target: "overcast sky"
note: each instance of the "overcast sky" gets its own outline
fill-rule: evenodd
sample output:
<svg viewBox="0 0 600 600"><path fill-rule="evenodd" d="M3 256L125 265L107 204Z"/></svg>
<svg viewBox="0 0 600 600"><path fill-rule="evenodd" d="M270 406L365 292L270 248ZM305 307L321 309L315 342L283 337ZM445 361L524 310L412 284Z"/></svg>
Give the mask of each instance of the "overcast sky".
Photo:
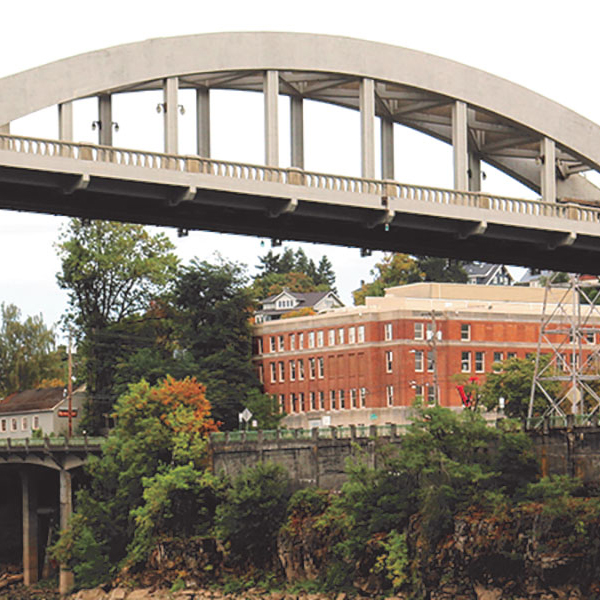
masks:
<svg viewBox="0 0 600 600"><path fill-rule="evenodd" d="M293 31L342 35L389 43L432 53L483 69L534 90L600 123L599 85L597 76L599 4L596 0L572 0L568 3L551 0L506 0L499 2L460 0L342 2L323 0L304 0L300 2L219 0L213 3L200 0L128 0L72 0L2 2L2 34L0 38L0 77L75 54L148 38L221 31ZM15 302L26 315L42 313L47 323L58 321L67 300L54 281L59 267L53 247L63 218L0 211L0 302ZM313 105L306 108L306 155L307 169L358 175L360 171L358 117L354 112ZM262 156L262 106L260 96L245 99L219 92L211 100L214 157L260 163ZM452 176L450 148L403 129L396 132L396 180L450 187ZM184 262L195 256L208 260L214 251L254 267L257 257L269 250L268 240L192 232L188 238L174 239ZM115 101L115 114L121 128L114 141L115 145L140 147L140 129L148 130L142 147L160 150L161 117L153 108L159 100L152 96L145 98L144 110L127 98ZM350 291L367 278L377 255L370 259L359 259L359 250L307 244L305 251L316 259L327 253L338 274L338 285L344 301L350 303ZM43 137L56 136L56 107L14 124L13 133ZM96 140L91 128L96 104L87 100L76 107L75 140ZM531 193L488 168L487 191L533 198ZM191 106L182 120L184 130L188 119L190 135L182 135L182 151L193 151L192 97L182 94L182 102ZM235 143L234 133L244 127L246 144ZM330 139L325 145L318 133L326 122ZM285 122L287 105L282 99L280 119Z"/></svg>

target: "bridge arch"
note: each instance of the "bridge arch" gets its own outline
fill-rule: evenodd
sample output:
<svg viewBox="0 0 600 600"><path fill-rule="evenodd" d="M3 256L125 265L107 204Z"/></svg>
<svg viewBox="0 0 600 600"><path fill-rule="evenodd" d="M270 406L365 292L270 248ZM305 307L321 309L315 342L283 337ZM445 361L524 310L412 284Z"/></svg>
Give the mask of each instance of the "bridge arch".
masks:
<svg viewBox="0 0 600 600"><path fill-rule="evenodd" d="M480 161L488 162L552 201L558 198L600 201L600 190L579 174L584 170L600 170L600 127L572 111L521 86L471 67L421 52L368 41L333 36L295 33L248 32L206 34L147 40L75 56L0 79L0 129L8 130L10 122L46 107L58 104L61 139L72 138L72 101L93 96L99 97L99 143L112 146L111 95L151 89L164 89L165 152L177 153L177 90L184 88L197 89L198 155L210 156L209 94L211 89L253 90L265 93L265 164L278 164L277 97L280 93L291 96L292 166L303 167L302 99L312 99L357 109L361 112L362 176L375 176L375 116L380 117L382 132L382 179L393 179L393 123L399 123L453 144L455 189L479 191Z"/></svg>

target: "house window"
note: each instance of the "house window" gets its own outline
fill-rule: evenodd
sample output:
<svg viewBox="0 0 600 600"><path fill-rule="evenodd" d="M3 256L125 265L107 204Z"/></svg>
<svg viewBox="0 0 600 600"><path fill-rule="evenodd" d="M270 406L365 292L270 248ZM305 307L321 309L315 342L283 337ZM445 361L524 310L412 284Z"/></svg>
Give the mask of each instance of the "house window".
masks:
<svg viewBox="0 0 600 600"><path fill-rule="evenodd" d="M304 347L304 333L299 333L298 336L298 349L303 349Z"/></svg>
<svg viewBox="0 0 600 600"><path fill-rule="evenodd" d="M331 410L335 410L336 408L336 394L335 390L330 390L330 408Z"/></svg>
<svg viewBox="0 0 600 600"><path fill-rule="evenodd" d="M314 331L310 331L308 335L308 347L310 348L314 348L315 346L315 333Z"/></svg>
<svg viewBox="0 0 600 600"><path fill-rule="evenodd" d="M339 401L340 409L344 409L346 408L345 403L345 391L342 389L340 389L339 392Z"/></svg>
<svg viewBox="0 0 600 600"><path fill-rule="evenodd" d="M272 352L272 353L276 351L275 341L275 337L271 335L270 340L270 352Z"/></svg>
<svg viewBox="0 0 600 600"><path fill-rule="evenodd" d="M295 381L296 377L296 364L295 360L290 360L289 363L290 381Z"/></svg>
<svg viewBox="0 0 600 600"><path fill-rule="evenodd" d="M328 345L331 346L335 345L335 330L331 329L328 332Z"/></svg>
<svg viewBox="0 0 600 600"><path fill-rule="evenodd" d="M324 410L325 408L325 396L324 391L319 391L319 408L320 410Z"/></svg>
<svg viewBox="0 0 600 600"><path fill-rule="evenodd" d="M319 347L323 347L324 345L324 332L323 330L319 330L317 333L317 346Z"/></svg>
<svg viewBox="0 0 600 600"><path fill-rule="evenodd" d="M299 411L302 412L306 412L305 399L305 394L302 392L300 392L299 395Z"/></svg>
<svg viewBox="0 0 600 600"><path fill-rule="evenodd" d="M360 390L360 404L361 408L365 408L366 406L366 393L367 391L365 387L361 387Z"/></svg>
<svg viewBox="0 0 600 600"><path fill-rule="evenodd" d="M461 355L461 372L466 373L471 372L471 352L462 352Z"/></svg>
<svg viewBox="0 0 600 600"><path fill-rule="evenodd" d="M384 326L384 340L389 341L393 339L393 336L392 323L385 323Z"/></svg>
<svg viewBox="0 0 600 600"><path fill-rule="evenodd" d="M295 346L296 338L295 334L290 334L289 337L289 346L290 350L295 350Z"/></svg>
<svg viewBox="0 0 600 600"><path fill-rule="evenodd" d="M392 372L393 364L393 352L391 351L386 351L385 354L386 370L387 374Z"/></svg>
<svg viewBox="0 0 600 600"><path fill-rule="evenodd" d="M318 360L318 377L320 378L324 378L324 359L323 357L319 357Z"/></svg>
<svg viewBox="0 0 600 600"><path fill-rule="evenodd" d="M273 362L271 362L270 365L270 373L271 383L275 383L277 379L276 372L276 364Z"/></svg>
<svg viewBox="0 0 600 600"><path fill-rule="evenodd" d="M415 352L414 350L415 366L415 371L418 372L423 372L424 368L423 357L423 351L417 350Z"/></svg>
<svg viewBox="0 0 600 600"><path fill-rule="evenodd" d="M429 405L433 405L436 403L435 392L435 386L433 385L428 385L427 388L427 402Z"/></svg>
<svg viewBox="0 0 600 600"><path fill-rule="evenodd" d="M364 343L365 339L365 329L364 325L360 325L357 329L357 333L358 343Z"/></svg>
<svg viewBox="0 0 600 600"><path fill-rule="evenodd" d="M357 390L353 387L350 391L350 397L351 407L353 408L357 408Z"/></svg>
<svg viewBox="0 0 600 600"><path fill-rule="evenodd" d="M435 368L435 364L434 355L433 351L428 351L427 354L427 368L428 372L434 372Z"/></svg>
<svg viewBox="0 0 600 600"><path fill-rule="evenodd" d="M284 351L284 337L283 335L279 335L278 338L278 350L280 351Z"/></svg>
<svg viewBox="0 0 600 600"><path fill-rule="evenodd" d="M585 338L587 342L591 344L595 344L595 332L591 331L587 331L585 334Z"/></svg>
<svg viewBox="0 0 600 600"><path fill-rule="evenodd" d="M348 343L352 344L356 343L356 331L355 327L350 327L348 330Z"/></svg>
<svg viewBox="0 0 600 600"><path fill-rule="evenodd" d="M344 344L345 341L344 330L343 328L339 328L338 331L338 344Z"/></svg>
<svg viewBox="0 0 600 600"><path fill-rule="evenodd" d="M493 355L493 362L498 363L503 361L503 353L501 352L494 352Z"/></svg>
<svg viewBox="0 0 600 600"><path fill-rule="evenodd" d="M461 340L464 341L470 341L471 339L471 325L466 323L462 323L464 324L461 324Z"/></svg>
<svg viewBox="0 0 600 600"><path fill-rule="evenodd" d="M1 419L0 422L0 431L2 432L6 432L7 430L7 423L6 419Z"/></svg>
<svg viewBox="0 0 600 600"><path fill-rule="evenodd" d="M517 358L517 353L515 352L507 352L507 359L513 359Z"/></svg>
<svg viewBox="0 0 600 600"><path fill-rule="evenodd" d="M423 385L418 384L414 386L415 394L415 400L419 401L423 401Z"/></svg>
<svg viewBox="0 0 600 600"><path fill-rule="evenodd" d="M387 405L391 407L392 406L393 406L394 393L394 389L393 385L387 385L386 388L386 395Z"/></svg>
<svg viewBox="0 0 600 600"><path fill-rule="evenodd" d="M285 379L285 366L283 361L278 362L279 376L279 381L284 383Z"/></svg>
<svg viewBox="0 0 600 600"><path fill-rule="evenodd" d="M309 391L310 409L312 411L316 410L316 396L315 392L311 391L310 393Z"/></svg>
<svg viewBox="0 0 600 600"><path fill-rule="evenodd" d="M475 372L480 373L484 372L485 368L485 356L484 352L475 352Z"/></svg>
<svg viewBox="0 0 600 600"><path fill-rule="evenodd" d="M422 323L418 322L414 323L414 339L417 340L423 340L424 338L424 324Z"/></svg>
<svg viewBox="0 0 600 600"><path fill-rule="evenodd" d="M290 396L290 408L291 412L298 412L297 409L297 401L296 396L293 392Z"/></svg>
<svg viewBox="0 0 600 600"><path fill-rule="evenodd" d="M263 341L262 337L258 337L260 338L257 338L257 348L258 354L262 354L263 352Z"/></svg>
<svg viewBox="0 0 600 600"><path fill-rule="evenodd" d="M282 413L284 412L285 408L285 396L284 394L280 394L279 397L279 412Z"/></svg>
<svg viewBox="0 0 600 600"><path fill-rule="evenodd" d="M299 359L298 362L298 379L302 381L303 379L304 381L304 363L302 359Z"/></svg>
<svg viewBox="0 0 600 600"><path fill-rule="evenodd" d="M316 364L314 356L313 358L308 358L309 366L309 375L310 379L315 379L316 375Z"/></svg>
<svg viewBox="0 0 600 600"><path fill-rule="evenodd" d="M11 418L11 431L16 432L17 430L17 419L15 418Z"/></svg>

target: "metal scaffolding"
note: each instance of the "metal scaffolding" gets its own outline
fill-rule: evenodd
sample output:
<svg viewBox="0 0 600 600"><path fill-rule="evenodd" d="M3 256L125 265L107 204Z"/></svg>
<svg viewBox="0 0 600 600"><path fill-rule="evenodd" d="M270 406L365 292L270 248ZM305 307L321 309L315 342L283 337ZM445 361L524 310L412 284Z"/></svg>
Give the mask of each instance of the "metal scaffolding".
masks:
<svg viewBox="0 0 600 600"><path fill-rule="evenodd" d="M529 404L528 417L531 421L534 416L566 418L571 413L584 423L600 417L600 385L595 384L600 381L600 346L597 339L600 334L600 285L598 278L584 279L579 275L570 274L567 282L560 282L565 274L555 273L546 282L543 310ZM546 407L539 407L541 398Z"/></svg>

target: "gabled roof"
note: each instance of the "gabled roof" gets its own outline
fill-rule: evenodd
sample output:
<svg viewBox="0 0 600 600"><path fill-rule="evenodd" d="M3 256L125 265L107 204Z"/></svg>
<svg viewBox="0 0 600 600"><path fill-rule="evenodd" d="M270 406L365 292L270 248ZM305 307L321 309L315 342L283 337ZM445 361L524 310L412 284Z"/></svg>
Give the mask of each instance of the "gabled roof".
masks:
<svg viewBox="0 0 600 600"><path fill-rule="evenodd" d="M263 305L267 303L276 302L277 299L284 295L288 295L298 300L300 306L313 306L326 296L333 293L331 290L314 292L295 292L285 289L278 294L266 298L260 302Z"/></svg>
<svg viewBox="0 0 600 600"><path fill-rule="evenodd" d="M464 264L463 268L467 273L469 277L484 277L488 278L502 266L500 265L489 263L485 263L473 262L473 263Z"/></svg>
<svg viewBox="0 0 600 600"><path fill-rule="evenodd" d="M54 388L33 389L15 393L10 395L0 402L0 414L11 414L24 412L52 410L64 400L64 387L52 387Z"/></svg>

